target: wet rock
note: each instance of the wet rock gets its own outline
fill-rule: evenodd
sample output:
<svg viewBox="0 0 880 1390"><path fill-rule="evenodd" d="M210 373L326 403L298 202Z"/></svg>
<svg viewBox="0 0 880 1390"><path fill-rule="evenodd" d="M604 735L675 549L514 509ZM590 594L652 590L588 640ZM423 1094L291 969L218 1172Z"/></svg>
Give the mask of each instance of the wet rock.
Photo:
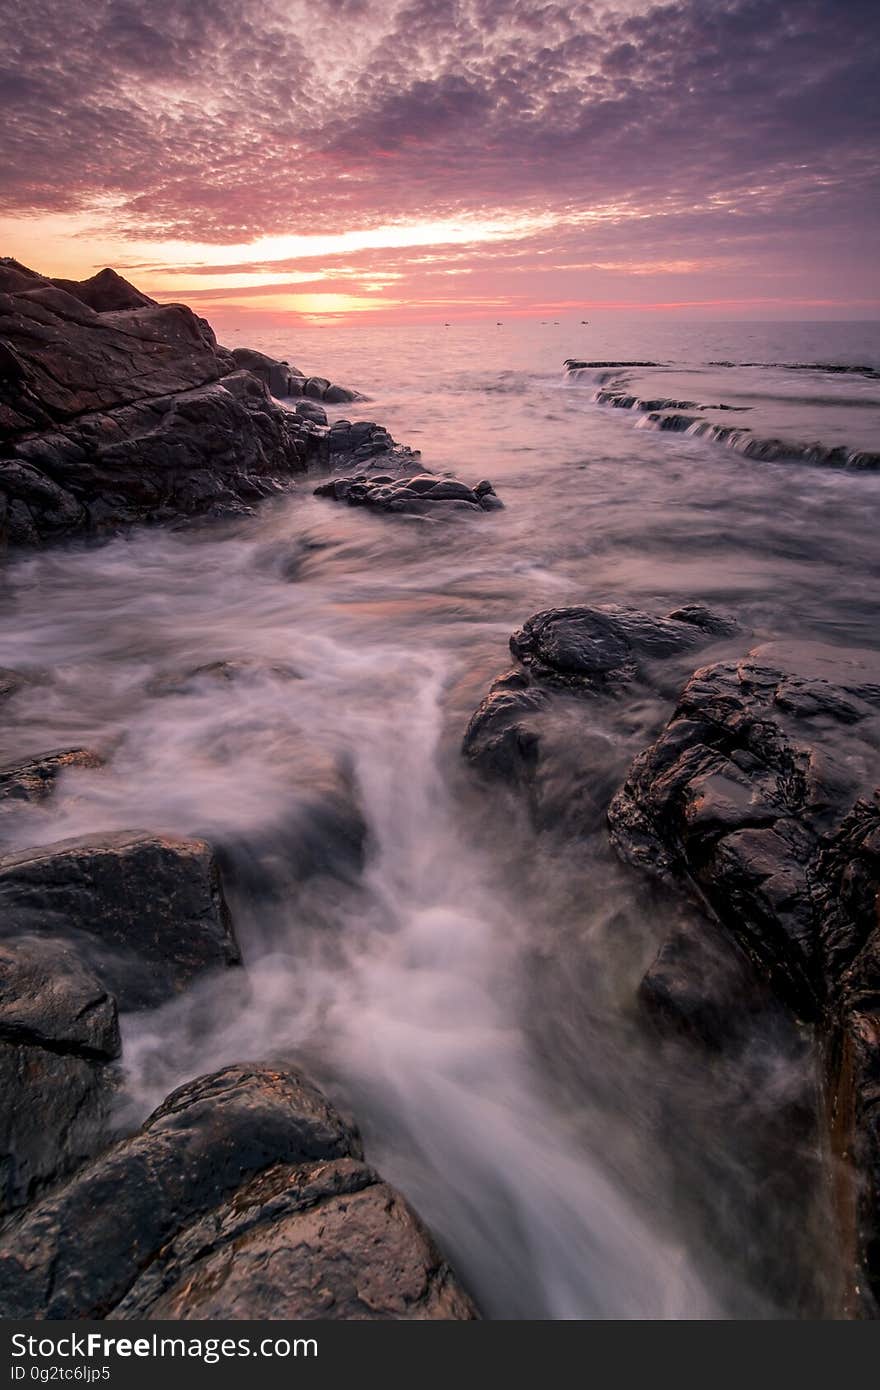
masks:
<svg viewBox="0 0 880 1390"><path fill-rule="evenodd" d="M116 1002L93 972L72 947L61 940L48 937L23 937L0 940L0 1038L7 1042L18 1042L59 1049L94 1059L111 1060L119 1054L120 1044Z"/></svg>
<svg viewBox="0 0 880 1390"><path fill-rule="evenodd" d="M22 938L0 942L0 1212L5 1214L33 1199L40 1191L69 1173L99 1148L106 1137L116 1072L108 1065L120 1052L116 1002L69 944L49 938Z"/></svg>
<svg viewBox="0 0 880 1390"><path fill-rule="evenodd" d="M373 469L396 474L406 471L413 473L420 453L397 443L385 428L371 421L352 421L341 419L334 422L326 437L327 462L340 476L346 471L367 474Z"/></svg>
<svg viewBox="0 0 880 1390"><path fill-rule="evenodd" d="M815 911L817 886L808 872L828 835L861 797L872 797L880 771L880 664L869 654L807 644L773 643L758 647L740 662L723 663L698 671L684 689L675 714L658 742L637 759L610 812L612 835L622 853L645 868L695 885L721 917L735 915L737 938L804 1016L815 1017L829 996L828 963L838 978L852 946L838 947L830 956Z"/></svg>
<svg viewBox="0 0 880 1390"><path fill-rule="evenodd" d="M336 384L331 384L324 390L323 397L324 401L331 404L345 403L361 399L364 399L360 393L349 388L346 388Z"/></svg>
<svg viewBox="0 0 880 1390"><path fill-rule="evenodd" d="M742 660L700 669L684 689L671 722L654 745L637 758L608 815L612 838L623 858L683 889L708 911L797 1017L814 1024L821 1042L833 1146L850 1177L838 1197L842 1230L855 1231L853 1303L880 1292L880 1005L880 661L875 653L780 641L758 647ZM698 969L689 988L700 990Z"/></svg>
<svg viewBox="0 0 880 1390"><path fill-rule="evenodd" d="M205 842L132 831L65 841L0 857L0 938L8 939L25 934L50 935L73 943L124 1008L151 1007L182 989L202 970L238 964L240 957L213 852Z"/></svg>
<svg viewBox="0 0 880 1390"><path fill-rule="evenodd" d="M295 409L295 413L302 418L309 420L316 424L327 427L328 421L327 413L323 406L314 401L309 400L305 400L298 403Z"/></svg>
<svg viewBox="0 0 880 1390"><path fill-rule="evenodd" d="M117 1081L113 1068L71 1052L0 1040L0 1215L5 1215L29 1203L43 1191L74 1170L101 1148L110 1129L112 1104Z"/></svg>
<svg viewBox="0 0 880 1390"><path fill-rule="evenodd" d="M82 530L100 534L142 522L157 522L208 514L221 515L248 512L256 501L283 488L306 467L313 447L308 424L274 404L261 382L243 371L196 389L126 405L108 413L86 414L52 431L17 439L17 460L0 466L0 486L12 503L24 508L36 542Z"/></svg>
<svg viewBox="0 0 880 1390"><path fill-rule="evenodd" d="M525 672L513 670L497 678L470 720L464 737L463 750L468 760L486 776L504 778L514 783L528 784L537 762L541 730L541 717L549 698L548 692L538 687L532 687Z"/></svg>
<svg viewBox="0 0 880 1390"><path fill-rule="evenodd" d="M249 349L226 350L219 345L209 325L184 305L158 305L108 269L85 282L54 282L9 259L0 262L0 546L32 546L79 533L105 535L143 522L167 522L187 517L239 515L251 511L255 503L287 486L311 465L328 461L327 442L312 420L280 407L269 393L323 396L329 387L333 401L357 395L322 379L298 376L297 369Z"/></svg>
<svg viewBox="0 0 880 1390"><path fill-rule="evenodd" d="M522 788L534 787L546 735L560 695L586 696L614 694L629 683L650 681L656 663L703 645L734 630L732 621L696 603L663 618L618 606L580 606L539 612L510 637L510 650L521 665L497 679L472 717L463 739L463 751L470 764L488 777L501 777ZM566 740L557 739L561 749Z"/></svg>
<svg viewBox="0 0 880 1390"><path fill-rule="evenodd" d="M639 1003L652 1024L661 1034L683 1036L717 1052L744 1041L755 1018L772 1007L773 997L765 982L740 948L712 923L685 921L662 945L656 958L641 981L638 992Z"/></svg>
<svg viewBox="0 0 880 1390"><path fill-rule="evenodd" d="M92 750L80 748L50 751L37 757L0 767L0 815L12 811L22 803L41 805L50 798L62 773L71 768L97 769L103 765L103 759Z"/></svg>
<svg viewBox="0 0 880 1390"><path fill-rule="evenodd" d="M331 384L327 379L318 377L308 377L303 387L303 394L314 399L323 400L326 391L330 388Z"/></svg>
<svg viewBox="0 0 880 1390"><path fill-rule="evenodd" d="M233 1067L189 1083L172 1094L135 1135L113 1146L58 1190L22 1214L0 1238L0 1300L8 1316L64 1318L289 1318L402 1319L473 1318L475 1311L413 1211L365 1165L357 1133L295 1069L282 1064Z"/></svg>
<svg viewBox="0 0 880 1390"><path fill-rule="evenodd" d="M381 475L371 477L364 472L347 476L336 476L315 488L315 495L324 496L356 506L363 506L385 513L399 513L435 519L459 511L474 513L491 509L493 503L499 503L494 493L485 491L479 496L463 483L430 475L401 476Z"/></svg>
<svg viewBox="0 0 880 1390"><path fill-rule="evenodd" d="M535 679L550 685L594 691L632 681L640 675L648 661L660 660L706 643L706 634L717 635L734 631L734 625L696 604L667 617L658 617L632 609L612 606L581 607L547 610L532 617L510 639L511 650Z"/></svg>
<svg viewBox="0 0 880 1390"><path fill-rule="evenodd" d="M265 384L272 396L282 398L297 393L296 387L304 378L301 372L286 361L279 361L253 349L239 347L232 349L232 356L237 367L249 371Z"/></svg>

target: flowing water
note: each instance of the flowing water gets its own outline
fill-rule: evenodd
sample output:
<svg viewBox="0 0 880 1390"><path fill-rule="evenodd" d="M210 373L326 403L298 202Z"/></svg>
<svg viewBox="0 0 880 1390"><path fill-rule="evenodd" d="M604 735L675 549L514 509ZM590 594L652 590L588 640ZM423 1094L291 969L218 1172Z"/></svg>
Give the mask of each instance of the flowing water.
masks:
<svg viewBox="0 0 880 1390"><path fill-rule="evenodd" d="M661 612L696 598L736 616L741 631L700 656L707 661L784 634L876 647L879 473L810 464L796 446L819 443L837 461L880 446L880 328L876 325L529 325L319 329L223 334L361 388L372 399L346 413L376 419L422 452L427 467L494 483L506 509L440 523L372 515L313 497L307 481L245 521L137 533L96 548L74 545L9 563L0 608L0 665L30 669L36 680L7 703L1 758L84 744L106 754L106 768L68 772L51 807L3 826L16 847L105 830L140 827L207 836L218 848L247 965L151 1013L124 1019L126 1088L119 1123L136 1124L176 1083L235 1060L294 1056L360 1121L370 1158L422 1212L488 1316L514 1318L795 1316L831 1306L835 1273L815 1170L817 1138L789 1123L812 1099L809 1051L786 1020L771 1015L737 1055L710 1057L648 1035L635 1006L635 987L665 934L686 909L645 886L609 852L602 813L634 754L662 727L694 656L669 661L660 690L589 710L560 700L554 714L556 823L538 831L502 789L477 786L460 760L460 737L488 682L508 665L507 636L529 615L545 607L609 600ZM719 405L738 406L754 437L792 442L778 462L751 456L704 430L645 429L654 400L695 402L717 424ZM563 359L662 364L562 371ZM619 410L602 403L608 383L643 404Z"/></svg>

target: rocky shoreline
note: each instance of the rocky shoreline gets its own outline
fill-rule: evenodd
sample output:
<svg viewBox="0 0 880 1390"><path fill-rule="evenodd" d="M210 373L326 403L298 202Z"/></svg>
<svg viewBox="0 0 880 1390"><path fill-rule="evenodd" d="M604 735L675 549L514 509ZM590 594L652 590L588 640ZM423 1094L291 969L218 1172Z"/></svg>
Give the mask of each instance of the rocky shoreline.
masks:
<svg viewBox="0 0 880 1390"><path fill-rule="evenodd" d="M122 1083L119 1013L153 1008L214 971L242 970L242 958L215 851L208 843L134 828L0 856L0 1308L14 1317L472 1319L477 1312L412 1208L365 1163L359 1134L286 1059L233 1067L178 1088L132 1137L119 1135L116 1103ZM358 393L246 349L222 349L208 324L182 305L158 306L109 269L83 283L50 280L7 258L0 267L0 549L106 537L138 524L239 515L314 470L412 470L417 457L372 421L328 421L325 407L359 400ZM101 768L103 757L90 749L55 749L0 770L0 842L10 818L50 803L58 779L72 768ZM331 768L324 815L328 829L357 854L361 830ZM228 662L224 668L171 674L164 683L171 692L203 679L238 679L242 673ZM26 689L32 676L2 671L0 702Z"/></svg>
<svg viewBox="0 0 880 1390"><path fill-rule="evenodd" d="M123 1056L118 1013L150 1009L220 972L246 974L215 845L143 827L2 853L10 818L44 813L60 777L103 765L98 750L66 746L0 769L0 1303L9 1317L473 1319L479 1314L415 1213L365 1162L358 1133L286 1058L241 1063L178 1087L134 1135L117 1130ZM793 643L754 644L732 616L693 602L661 615L602 604L553 609L532 615L509 640L514 665L494 681L464 732L463 756L483 785L523 799L537 829L576 835L605 822L620 859L692 905L688 925L663 944L637 993L646 1026L712 1055L740 1045L758 1005L785 1009L811 1049L817 1084L814 1122L837 1233L828 1266L841 1267L840 1314L877 1317L880 1282L880 670L876 653ZM329 417L359 394L252 350L221 348L208 324L183 306L159 306L109 270L83 283L50 280L8 259L0 262L0 548L112 536L134 525L247 515L259 501L322 474L310 491L330 501L424 522L481 517L503 505L486 479L472 485L431 473L379 423ZM624 710L647 693L664 698L672 716L620 787L600 786L590 770L590 715L597 707ZM316 828L357 872L367 833L343 769L316 767ZM162 676L156 695L248 675L233 661ZM0 701L24 697L32 674L0 669ZM577 786L560 804L560 765L576 768ZM681 690L669 671L692 657L697 668ZM737 658L711 659L717 643L738 644ZM568 721L560 738L552 716L564 703Z"/></svg>
<svg viewBox="0 0 880 1390"><path fill-rule="evenodd" d="M337 420L330 427L325 407L362 400L359 393L250 349L220 347L209 324L184 305L158 305L109 268L84 283L49 279L8 258L0 258L0 548L40 545L72 536L107 537L135 524L180 522L190 518L247 515L259 501L291 487L313 468L354 475L359 483L375 470L392 475L413 471L419 454L396 443L386 429L372 421ZM297 399L292 409L278 402Z"/></svg>
<svg viewBox="0 0 880 1390"><path fill-rule="evenodd" d="M842 1266L837 1315L876 1317L880 1301L880 662L875 652L785 641L750 647L743 657L698 669L684 687L667 727L635 763L609 804L585 779L564 810L596 818L606 811L612 843L623 860L688 899L706 926L687 925L665 942L639 988L639 1003L651 1027L689 1039L708 1056L743 1045L754 1009L762 1007L768 989L809 1039L817 1083L816 1131L824 1152L824 1188L836 1225L838 1250L826 1252L829 1269ZM554 773L569 751L554 743L549 719L555 700L582 701L584 739L595 701L619 702L654 687L667 657L737 633L729 618L695 605L660 618L628 609L574 607L535 614L509 641L518 665L495 680L466 730L462 752L482 778L508 785L524 797L538 828L566 823L552 797Z"/></svg>

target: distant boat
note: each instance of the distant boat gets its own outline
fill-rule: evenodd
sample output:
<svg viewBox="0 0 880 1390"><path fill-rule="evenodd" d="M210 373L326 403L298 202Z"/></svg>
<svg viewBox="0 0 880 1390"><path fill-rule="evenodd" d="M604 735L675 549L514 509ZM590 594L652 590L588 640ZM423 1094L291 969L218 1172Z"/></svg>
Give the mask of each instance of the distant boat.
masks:
<svg viewBox="0 0 880 1390"><path fill-rule="evenodd" d="M583 325L588 325L589 323L590 322L586 320L582 320L581 323Z"/></svg>
<svg viewBox="0 0 880 1390"><path fill-rule="evenodd" d="M496 326L503 326L503 324L501 321L497 321Z"/></svg>

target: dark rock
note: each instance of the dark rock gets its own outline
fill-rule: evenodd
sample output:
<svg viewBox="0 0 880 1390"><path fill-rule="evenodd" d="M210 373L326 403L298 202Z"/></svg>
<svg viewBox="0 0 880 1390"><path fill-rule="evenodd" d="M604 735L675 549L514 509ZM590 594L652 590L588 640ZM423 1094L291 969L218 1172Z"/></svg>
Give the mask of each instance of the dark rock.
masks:
<svg viewBox="0 0 880 1390"><path fill-rule="evenodd" d="M634 681L648 681L657 662L704 645L713 637L733 631L733 623L698 604L663 618L611 605L546 610L535 615L510 637L510 650L522 666L498 678L471 718L463 740L463 752L471 764L488 777L501 777L533 793L552 705L551 696L565 693L581 696L613 694ZM539 808L533 797L532 812L540 817ZM484 505L493 498L491 493L480 498ZM564 745L565 735L556 741Z"/></svg>
<svg viewBox="0 0 880 1390"><path fill-rule="evenodd" d="M254 374L265 384L273 396L280 398L302 396L333 403L341 403L364 399L357 391L330 383L326 378L310 377L286 361L279 361L258 351L246 348L234 348L231 354L237 366ZM298 413L312 419L318 418L298 408ZM327 424L326 415L319 423Z"/></svg>
<svg viewBox="0 0 880 1390"><path fill-rule="evenodd" d="M316 377L309 377L305 382L303 389L303 394L318 400L323 400L326 391L330 388L331 384L327 379Z"/></svg>
<svg viewBox="0 0 880 1390"><path fill-rule="evenodd" d="M399 513L437 519L454 511L478 512L489 509L489 504L499 502L492 492L478 497L474 491L458 481L427 475L401 476L381 475L371 477L364 472L349 476L335 476L315 489L315 495L328 497L386 513ZM353 457L358 458L367 446L360 444Z"/></svg>
<svg viewBox="0 0 880 1390"><path fill-rule="evenodd" d="M233 1066L174 1091L135 1136L116 1144L62 1187L17 1218L0 1239L0 1301L8 1317L91 1318L473 1318L476 1312L412 1210L363 1163L359 1136L302 1076L287 1065Z"/></svg>
<svg viewBox="0 0 880 1390"><path fill-rule="evenodd" d="M668 657L706 643L704 633L730 632L734 628L723 619L695 605L685 611L689 616L656 617L633 609L610 606L555 609L542 612L529 619L510 639L510 649L536 679L550 685L595 690L631 681L639 675L646 662Z"/></svg>
<svg viewBox="0 0 880 1390"><path fill-rule="evenodd" d="M63 1177L96 1151L105 1137L116 1075L106 1064L119 1055L120 1041L115 1001L73 950L63 942L49 938L24 938L0 942L0 1214L32 1200L43 1188Z"/></svg>
<svg viewBox="0 0 880 1390"><path fill-rule="evenodd" d="M230 371L229 355L220 353L209 325L183 305L155 305L98 313L71 294L35 276L33 286L0 296L0 339L3 343L5 372L0 380L0 428L13 432L31 428L46 429L88 413L105 412L133 402L187 390L219 379Z"/></svg>
<svg viewBox="0 0 880 1390"><path fill-rule="evenodd" d="M490 687L489 692L471 718L464 736L463 750L469 762L487 776L504 778L516 784L528 784L537 762L541 730L541 716L549 698L548 692L538 687L530 687L526 674L514 670L497 678Z"/></svg>
<svg viewBox="0 0 880 1390"><path fill-rule="evenodd" d="M694 923L687 920L664 942L655 960L641 981L638 992L639 1002L655 1027L663 1034L683 1035L713 1050L720 1050L747 1038L752 1020L771 1005L773 996L747 956L711 922Z"/></svg>
<svg viewBox="0 0 880 1390"><path fill-rule="evenodd" d="M329 423L326 411L323 406L314 401L309 400L305 400L298 403L294 412L302 418L309 420L318 425L325 426Z"/></svg>
<svg viewBox="0 0 880 1390"><path fill-rule="evenodd" d="M182 989L202 970L238 964L240 957L213 854L207 843L132 831L58 843L0 857L0 937L7 939L26 934L52 935L72 941L125 1008L151 1007Z"/></svg>
<svg viewBox="0 0 880 1390"><path fill-rule="evenodd" d="M49 937L24 937L0 940L0 1037L6 1042L25 1043L100 1060L111 1060L119 1055L120 1043L116 1003L93 972L68 943Z"/></svg>
<svg viewBox="0 0 880 1390"><path fill-rule="evenodd" d="M0 811L7 809L12 810L14 803L42 804L53 794L59 776L69 768L95 769L103 766L103 760L96 752L80 748L53 751L21 762L0 767Z"/></svg>
<svg viewBox="0 0 880 1390"><path fill-rule="evenodd" d="M227 516L248 512L254 503L286 486L311 465L328 461L327 441L311 420L279 407L271 395L309 394L320 399L330 385L325 379L301 377L287 365L252 350L220 348L209 325L184 305L157 305L109 269L84 282L52 281L9 259L0 262L0 546L31 546L78 533L105 534L142 522L164 522L190 516ZM367 451L394 448L392 439L375 436ZM333 387L334 401L357 394Z"/></svg>
<svg viewBox="0 0 880 1390"><path fill-rule="evenodd" d="M303 378L303 374L295 367L291 368L287 362L279 361L252 349L238 347L231 350L236 367L249 371L263 382L273 396L283 398L297 393L294 388Z"/></svg>
<svg viewBox="0 0 880 1390"><path fill-rule="evenodd" d="M306 423L272 403L264 386L248 373L239 372L204 387L125 406L104 415L87 414L55 431L18 439L18 460L0 466L0 490L26 508L38 541L82 530L99 533L146 521L167 521L178 517L247 511L252 503L288 485L293 475L304 470L313 448Z"/></svg>
<svg viewBox="0 0 880 1390"><path fill-rule="evenodd" d="M637 759L608 813L612 839L624 858L684 889L710 913L796 1015L814 1025L820 1038L833 1149L840 1163L839 1217L855 1270L851 1307L880 1293L880 889L880 660L874 653L780 641L756 648L743 660L699 670L685 688L673 718L657 742ZM699 990L699 970L690 987Z"/></svg>
<svg viewBox="0 0 880 1390"><path fill-rule="evenodd" d="M838 979L854 950L851 943L831 951L819 928L813 867L824 841L860 798L871 797L880 774L880 664L870 654L804 644L774 643L757 648L740 662L719 664L697 672L683 692L674 716L658 742L637 759L610 812L611 832L622 854L649 870L692 883L722 918L734 915L737 938L803 1016L815 1018L824 1006L829 992L828 964ZM850 920L836 935L847 939L854 926Z"/></svg>
<svg viewBox="0 0 880 1390"><path fill-rule="evenodd" d="M113 1068L72 1052L0 1040L0 1216L33 1201L40 1193L71 1172L101 1148L109 1130L112 1104L117 1081Z"/></svg>
<svg viewBox="0 0 880 1390"><path fill-rule="evenodd" d="M105 268L92 277L79 282L56 278L51 282L95 311L101 313L142 308L150 306L158 307L156 301L145 295L111 268Z"/></svg>
<svg viewBox="0 0 880 1390"><path fill-rule="evenodd" d="M332 384L325 389L323 396L323 401L331 404L351 402L363 398L359 392L334 384Z"/></svg>

